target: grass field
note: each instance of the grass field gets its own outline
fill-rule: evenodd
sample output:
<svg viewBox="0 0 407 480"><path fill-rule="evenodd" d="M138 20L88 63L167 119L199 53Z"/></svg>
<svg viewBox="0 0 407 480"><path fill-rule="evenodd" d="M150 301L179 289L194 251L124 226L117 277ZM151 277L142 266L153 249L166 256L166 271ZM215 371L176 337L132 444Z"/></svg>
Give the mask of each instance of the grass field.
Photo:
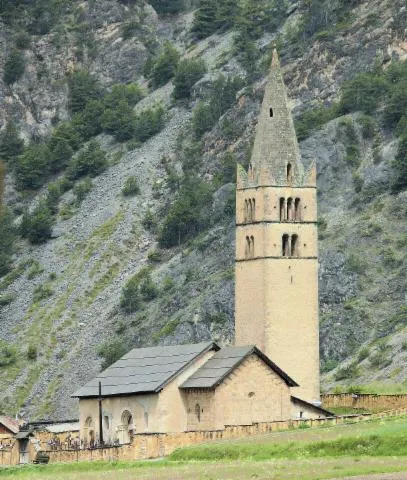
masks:
<svg viewBox="0 0 407 480"><path fill-rule="evenodd" d="M104 479L119 480L142 479L167 480L233 480L238 479L277 480L312 480L344 477L358 474L381 473L407 471L407 417L344 425L335 427L289 431L265 435L237 441L220 441L205 445L189 447L178 450L164 460L124 463L126 462L108 463L99 462L59 465L17 467L0 469L0 476L8 479L33 480L88 480Z"/></svg>

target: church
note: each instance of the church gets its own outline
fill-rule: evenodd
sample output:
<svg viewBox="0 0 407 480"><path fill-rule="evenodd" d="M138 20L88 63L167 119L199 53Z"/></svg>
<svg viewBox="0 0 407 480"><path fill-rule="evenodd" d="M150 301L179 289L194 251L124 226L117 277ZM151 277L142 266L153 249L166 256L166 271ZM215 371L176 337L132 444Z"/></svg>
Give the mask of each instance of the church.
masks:
<svg viewBox="0 0 407 480"><path fill-rule="evenodd" d="M316 169L315 164L304 170L277 53L274 51L257 126L252 157L247 171L238 166L236 195L235 324L235 345L221 348L214 342L185 345L133 349L74 394L79 399L80 435L85 445L98 443L125 444L137 433L160 433L222 430L229 426L303 418L316 418L331 415L320 407L319 369L317 210Z"/></svg>

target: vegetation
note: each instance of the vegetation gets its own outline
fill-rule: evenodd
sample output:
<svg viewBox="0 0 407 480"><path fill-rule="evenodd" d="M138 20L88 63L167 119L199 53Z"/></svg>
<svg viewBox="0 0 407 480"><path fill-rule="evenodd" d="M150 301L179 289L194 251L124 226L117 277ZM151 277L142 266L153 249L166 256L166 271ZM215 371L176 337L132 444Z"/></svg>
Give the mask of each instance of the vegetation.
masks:
<svg viewBox="0 0 407 480"><path fill-rule="evenodd" d="M175 74L179 62L180 56L178 51L170 41L166 41L159 55L147 64L147 69L145 72L146 76L151 80L152 85L156 88L166 84Z"/></svg>
<svg viewBox="0 0 407 480"><path fill-rule="evenodd" d="M17 352L15 348L8 343L2 340L0 340L0 368L3 367L10 365L16 362L16 358Z"/></svg>
<svg viewBox="0 0 407 480"><path fill-rule="evenodd" d="M185 6L185 0L150 0L149 4L150 3L159 14L173 14L184 10Z"/></svg>
<svg viewBox="0 0 407 480"><path fill-rule="evenodd" d="M23 152L24 144L23 140L19 136L18 130L14 122L9 121L6 126L4 130L0 132L0 159L10 164Z"/></svg>
<svg viewBox="0 0 407 480"><path fill-rule="evenodd" d="M187 98L190 96L193 85L205 74L206 70L206 66L204 61L199 59L185 59L180 62L175 73L173 97L176 99Z"/></svg>
<svg viewBox="0 0 407 480"><path fill-rule="evenodd" d="M108 341L102 344L98 349L98 355L102 358L101 371L107 368L121 358L127 351L126 345L124 344L122 340L114 340L112 341Z"/></svg>
<svg viewBox="0 0 407 480"><path fill-rule="evenodd" d="M131 176L126 179L126 180L122 189L122 192L123 196L132 196L136 195L140 193L140 188L136 177L135 176Z"/></svg>
<svg viewBox="0 0 407 480"><path fill-rule="evenodd" d="M142 305L144 301L148 302L156 297L158 293L158 288L151 278L150 269L146 267L142 269L127 281L122 291L120 303L121 308L127 313L131 313L137 311Z"/></svg>
<svg viewBox="0 0 407 480"><path fill-rule="evenodd" d="M51 237L54 220L52 213L47 204L43 199L32 212L25 212L20 226L20 233L23 238L27 238L32 244L40 244L45 242Z"/></svg>
<svg viewBox="0 0 407 480"><path fill-rule="evenodd" d="M96 176L106 169L107 165L107 161L105 152L100 147L99 143L95 141L91 141L84 149L80 151L78 155L72 158L69 163L67 169L67 174L68 178L74 180L84 176L89 176L93 177Z"/></svg>
<svg viewBox="0 0 407 480"><path fill-rule="evenodd" d="M10 85L14 83L21 78L24 73L25 69L25 63L24 54L20 50L14 49L7 58L4 66L3 79L6 84Z"/></svg>
<svg viewBox="0 0 407 480"><path fill-rule="evenodd" d="M16 239L16 232L15 228L13 224L13 218L9 210L1 207L1 201L0 204L0 233L1 231L0 240L0 277L4 276L10 270L12 262L12 255L14 251L14 243Z"/></svg>

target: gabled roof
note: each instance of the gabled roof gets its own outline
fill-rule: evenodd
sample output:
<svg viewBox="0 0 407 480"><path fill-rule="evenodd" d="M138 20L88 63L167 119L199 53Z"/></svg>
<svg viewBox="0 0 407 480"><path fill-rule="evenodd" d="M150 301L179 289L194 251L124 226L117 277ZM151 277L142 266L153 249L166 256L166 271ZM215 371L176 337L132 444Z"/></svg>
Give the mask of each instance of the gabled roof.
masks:
<svg viewBox="0 0 407 480"><path fill-rule="evenodd" d="M12 433L15 434L19 432L20 428L20 427L19 423L15 420L7 416L0 415L0 424L1 424Z"/></svg>
<svg viewBox="0 0 407 480"><path fill-rule="evenodd" d="M90 381L72 396L81 398L98 397L98 384L101 382L103 397L145 393L157 393L169 382L183 371L196 359L210 350L219 350L219 346L213 342L172 346L140 348L131 350L119 360Z"/></svg>
<svg viewBox="0 0 407 480"><path fill-rule="evenodd" d="M197 388L210 389L216 388L226 377L250 355L255 354L261 359L277 374L283 379L288 386L298 386L298 384L285 373L254 345L237 347L225 347L220 350L182 384L180 388L185 389Z"/></svg>
<svg viewBox="0 0 407 480"><path fill-rule="evenodd" d="M329 417L333 417L337 416L335 414L316 405L312 403L310 403L297 397L291 396L291 401L297 404L305 406L303 407L311 408L315 410L321 414L326 416Z"/></svg>

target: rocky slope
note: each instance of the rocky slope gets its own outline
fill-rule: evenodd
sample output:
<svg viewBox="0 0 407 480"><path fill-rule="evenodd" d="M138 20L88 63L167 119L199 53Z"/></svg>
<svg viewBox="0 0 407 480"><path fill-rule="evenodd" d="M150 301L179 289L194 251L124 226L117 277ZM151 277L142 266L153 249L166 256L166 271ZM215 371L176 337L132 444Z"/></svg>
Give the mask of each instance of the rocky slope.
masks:
<svg viewBox="0 0 407 480"><path fill-rule="evenodd" d="M183 56L204 58L209 68L206 75L195 87L192 101L175 103L171 100L172 82L149 93L136 108L140 109L160 101L167 109L165 129L137 148L116 143L112 137L102 134L97 139L109 155L110 167L93 180L91 191L69 218L59 216L50 241L37 247L20 240L14 259L15 269L0 281L1 294L12 294L13 301L0 307L0 337L18 349L16 362L0 369L0 381L3 410L32 417L76 417L76 401L69 396L100 369L99 348L115 339L127 346L189 342L210 338L226 344L233 336L233 294L234 218L228 207L234 184L218 185L213 197L211 227L183 246L157 252L157 236L142 225L148 210L160 221L166 206L174 197L168 173L168 162L178 173L182 169L179 135L188 135L192 109L218 73L247 77L233 50L233 31L227 31L192 44L188 33L192 19L192 12L160 17L150 5L141 2L131 6L112 0L95 0L91 2L74 2L92 33L93 45L84 43L79 57L77 38L70 27L77 21L78 11L72 8L47 35L34 35L24 54L28 65L22 78L10 87L0 82L0 125L13 118L25 139L48 134L56 122L68 118L66 74L79 67L86 67L104 86L135 81L146 87L142 69L152 46L171 39ZM377 380L404 381L407 377L405 364L406 317L393 318L406 304L406 240L407 191L393 196L388 189L398 137L379 128L374 138L365 139L356 113L332 120L300 144L304 162L317 161L320 216L320 257L321 357L327 371L323 380L327 389L338 383L367 383ZM401 1L365 0L353 9L348 22L304 45L292 34L305 12L294 3L276 33L266 32L257 43L265 58L278 33L288 92L296 115L320 103L328 104L338 98L341 84L359 72L407 58L406 32L399 25L398 18L406 13ZM225 151L232 151L245 163L253 134L264 81L262 77L239 92L236 103L204 138L203 157L197 168L200 176L210 183L216 176ZM125 281L147 264L160 293L137 313L125 314L118 304ZM7 177L6 202L17 213L23 204L35 205L46 190L25 198L15 190L13 175ZM142 190L139 196L123 197L120 190L128 176L136 175ZM122 25L130 19L136 20L139 29L131 39L122 39ZM1 52L6 52L15 32L5 25L0 30ZM357 167L348 163L347 146L357 143L361 159ZM50 296L35 302L33 293L45 285ZM60 203L60 211L72 200L72 192L65 193ZM37 346L36 359L26 354L30 345ZM232 133L225 131L225 120L234 125ZM4 67L5 57L0 59L0 73ZM357 175L363 186L354 181Z"/></svg>

